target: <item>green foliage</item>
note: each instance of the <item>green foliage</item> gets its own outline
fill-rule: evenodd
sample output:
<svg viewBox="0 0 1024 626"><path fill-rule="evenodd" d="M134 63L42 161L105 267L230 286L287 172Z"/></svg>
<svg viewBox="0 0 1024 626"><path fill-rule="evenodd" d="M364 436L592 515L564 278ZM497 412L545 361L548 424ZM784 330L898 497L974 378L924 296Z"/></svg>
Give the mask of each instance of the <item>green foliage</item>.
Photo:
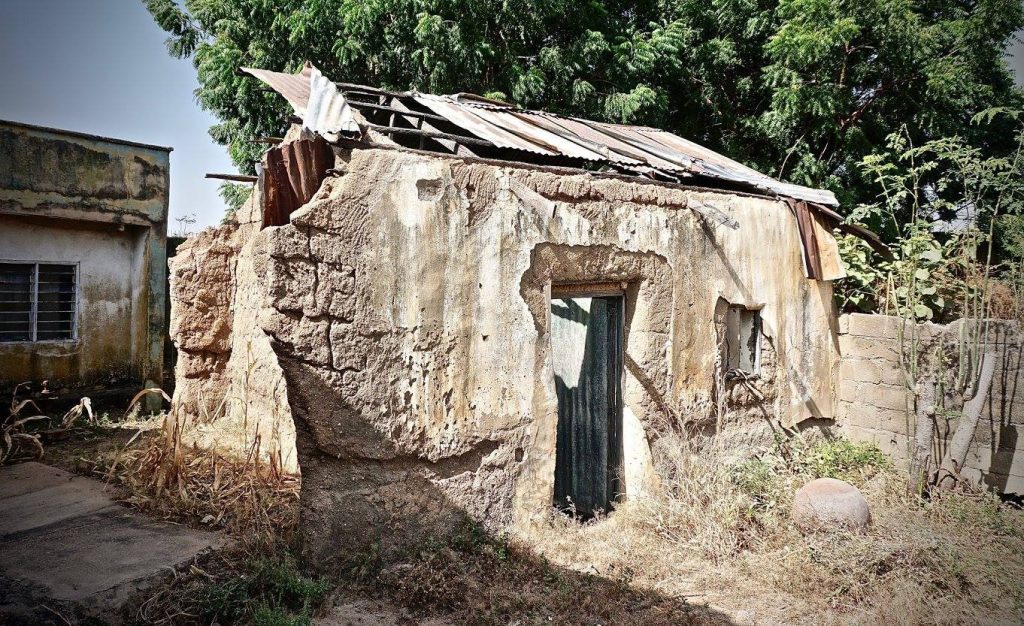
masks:
<svg viewBox="0 0 1024 626"><path fill-rule="evenodd" d="M313 622L308 615L292 615L285 611L279 608L273 608L266 605L260 605L255 612L252 619L254 626L311 626Z"/></svg>
<svg viewBox="0 0 1024 626"><path fill-rule="evenodd" d="M821 442L808 448L800 454L797 463L802 473L817 478L832 478L855 483L859 483L883 470L891 467L891 461L876 445L864 443L854 443L844 439L836 439Z"/></svg>
<svg viewBox="0 0 1024 626"><path fill-rule="evenodd" d="M838 244L849 274L836 291L842 309L894 313L907 319L944 321L956 316L983 318L992 314L990 292L993 279L1006 280L1018 272L1024 255L1024 130L1018 111L994 109L975 116L974 124L995 127L1007 122L1018 125L1008 135L1011 141L1006 151L983 150L960 136L935 139L915 147L907 130L889 135L885 150L865 157L860 168L878 193L874 201L857 206L848 220L884 232L894 259L883 259L861 242L845 237Z"/></svg>
<svg viewBox="0 0 1024 626"><path fill-rule="evenodd" d="M1019 106L1023 100L1002 57L1015 31L1024 26L1024 10L1018 1L988 0L967 4L950 0L716 0L642 1L600 0L186 0L145 0L156 22L167 32L170 53L191 58L199 73L198 102L221 120L210 131L215 140L228 146L236 165L250 173L262 147L246 140L284 132L287 107L277 95L265 92L255 80L234 73L240 64L293 72L309 59L335 80L438 93L472 91L531 107L609 121L657 126L705 144L785 180L833 189L848 206L874 198L857 163L884 148L886 137L906 123L916 144L939 136L963 136L975 144L998 148L1007 138L1001 127L971 125L965 114L995 106Z"/></svg>
<svg viewBox="0 0 1024 626"><path fill-rule="evenodd" d="M880 287L885 285L890 269L890 263L883 259L879 259L869 244L861 238L849 235L837 236L838 249L846 270L846 277L834 288L840 310L869 313L880 309Z"/></svg>
<svg viewBox="0 0 1024 626"><path fill-rule="evenodd" d="M891 468L891 461L876 445L850 442L844 439L826 440L807 445L798 439L780 442L778 452L749 459L733 467L731 473L732 482L751 500L753 508L752 514L760 515L774 511L791 498L794 478L801 482L824 477L843 480L859 486L880 472Z"/></svg>
<svg viewBox="0 0 1024 626"><path fill-rule="evenodd" d="M996 240L994 244L998 249L1000 258L1024 259L1024 215L1003 215L998 217L995 229Z"/></svg>
<svg viewBox="0 0 1024 626"><path fill-rule="evenodd" d="M253 185L247 184L239 184L227 182L222 182L218 189L218 193L227 206L229 215L233 213L243 206L253 192Z"/></svg>
<svg viewBox="0 0 1024 626"><path fill-rule="evenodd" d="M312 614L324 601L332 586L325 580L308 578L299 572L293 560L287 559L258 561L234 576L221 581L206 588L199 603L204 619L226 623L242 622L249 620L258 625L296 625L311 624Z"/></svg>
<svg viewBox="0 0 1024 626"><path fill-rule="evenodd" d="M787 470L785 463L779 458L770 456L749 459L733 468L731 476L734 484L746 495L750 498L755 512L769 512L778 509L781 503L786 502L788 496L786 484L781 475Z"/></svg>

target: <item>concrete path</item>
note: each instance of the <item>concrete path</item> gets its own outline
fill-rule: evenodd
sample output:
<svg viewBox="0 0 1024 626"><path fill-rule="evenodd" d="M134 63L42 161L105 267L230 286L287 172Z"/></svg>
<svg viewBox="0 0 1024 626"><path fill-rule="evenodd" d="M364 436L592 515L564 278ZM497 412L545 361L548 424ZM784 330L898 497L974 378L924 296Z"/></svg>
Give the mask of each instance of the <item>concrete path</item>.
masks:
<svg viewBox="0 0 1024 626"><path fill-rule="evenodd" d="M216 533L197 531L178 525L156 522L114 502L102 482L38 463L22 463L0 468L0 625L6 621L28 623L43 605L50 614L72 610L76 615L109 613L133 593L143 588L157 576L191 559L205 549L223 545L224 539Z"/></svg>

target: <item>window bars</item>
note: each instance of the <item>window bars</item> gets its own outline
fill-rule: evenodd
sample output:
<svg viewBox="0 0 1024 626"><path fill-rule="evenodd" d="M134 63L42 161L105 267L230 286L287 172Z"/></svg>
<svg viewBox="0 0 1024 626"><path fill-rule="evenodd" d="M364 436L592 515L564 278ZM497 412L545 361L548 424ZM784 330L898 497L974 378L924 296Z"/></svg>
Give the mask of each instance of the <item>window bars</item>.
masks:
<svg viewBox="0 0 1024 626"><path fill-rule="evenodd" d="M77 334L77 266L69 265L23 262L1 262L0 267L0 343L74 340Z"/></svg>

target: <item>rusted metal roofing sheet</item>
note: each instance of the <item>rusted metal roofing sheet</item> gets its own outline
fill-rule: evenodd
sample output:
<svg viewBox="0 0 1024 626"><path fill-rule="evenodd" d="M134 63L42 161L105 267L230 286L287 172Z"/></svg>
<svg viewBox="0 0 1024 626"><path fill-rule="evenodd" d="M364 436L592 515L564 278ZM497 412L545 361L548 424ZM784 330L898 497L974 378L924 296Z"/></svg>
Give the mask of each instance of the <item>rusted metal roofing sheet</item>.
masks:
<svg viewBox="0 0 1024 626"><path fill-rule="evenodd" d="M676 135L656 129L637 129L639 134L648 136L654 141L680 152L684 152L701 161L708 167L713 167L720 177L727 177L737 182L745 182L780 195L831 206L837 206L838 202L831 191L811 188L779 181L720 154Z"/></svg>
<svg viewBox="0 0 1024 626"><path fill-rule="evenodd" d="M606 157L600 152L587 146L568 134L555 132L532 118L536 118L540 116L520 116L511 111L503 111L496 109L484 109L477 112L492 123L500 126L522 137L528 137L534 141L541 141L545 147L556 151L557 153L568 157L597 162L605 161Z"/></svg>
<svg viewBox="0 0 1024 626"><path fill-rule="evenodd" d="M291 213L311 199L319 189L328 171L334 164L334 154L327 141L320 135L303 131L303 136L296 140L276 146L267 152L264 182L263 226L277 226L287 224Z"/></svg>
<svg viewBox="0 0 1024 626"><path fill-rule="evenodd" d="M582 148L579 158L596 161L621 163L636 166L642 165L641 161L615 152L607 146L589 139L579 133L572 132L557 122L553 117L534 112L519 111L510 113L511 115L528 123L545 129L551 133L560 137L573 144Z"/></svg>
<svg viewBox="0 0 1024 626"><path fill-rule="evenodd" d="M602 131L599 124L573 118L544 115L549 119L569 132L594 143L600 146L606 151L607 159L611 162L627 166L640 165L647 165L658 170L669 171L676 169L675 164L664 160L636 148Z"/></svg>
<svg viewBox="0 0 1024 626"><path fill-rule="evenodd" d="M747 186L768 193L829 206L838 206L833 192L781 182L695 143L658 129L595 122L537 111L524 110L469 94L443 96L414 92L394 93L353 86L342 87L377 92L414 106L424 107L462 130L465 134L490 143L495 147L548 157L559 157L596 163L605 163L619 170L646 176L655 175L679 181L696 176ZM265 82L286 98L300 116L307 117L307 111L322 116L325 110L331 112L329 123L317 122L316 126L347 128L352 127L335 119L334 113L348 110L341 92L318 89L315 106L310 106L311 77L320 72L308 64L300 74L294 75L249 68L242 70Z"/></svg>
<svg viewBox="0 0 1024 626"><path fill-rule="evenodd" d="M543 146L540 141L531 141L487 120L485 116L491 110L458 103L447 97L416 93L411 96L415 101L447 119L464 130L477 137L488 141L500 148L514 149L549 156L554 156L559 154L555 149Z"/></svg>

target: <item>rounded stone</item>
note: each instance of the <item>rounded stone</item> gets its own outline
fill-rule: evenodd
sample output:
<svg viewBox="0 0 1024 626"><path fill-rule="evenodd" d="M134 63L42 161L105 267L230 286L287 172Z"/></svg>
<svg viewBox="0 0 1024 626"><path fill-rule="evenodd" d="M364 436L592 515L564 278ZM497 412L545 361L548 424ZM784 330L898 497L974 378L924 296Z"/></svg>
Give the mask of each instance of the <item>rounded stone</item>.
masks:
<svg viewBox="0 0 1024 626"><path fill-rule="evenodd" d="M792 516L794 523L803 531L840 529L857 530L866 527L870 521L870 512L869 505L859 489L847 482L830 478L819 478L808 483L798 490L794 498Z"/></svg>

